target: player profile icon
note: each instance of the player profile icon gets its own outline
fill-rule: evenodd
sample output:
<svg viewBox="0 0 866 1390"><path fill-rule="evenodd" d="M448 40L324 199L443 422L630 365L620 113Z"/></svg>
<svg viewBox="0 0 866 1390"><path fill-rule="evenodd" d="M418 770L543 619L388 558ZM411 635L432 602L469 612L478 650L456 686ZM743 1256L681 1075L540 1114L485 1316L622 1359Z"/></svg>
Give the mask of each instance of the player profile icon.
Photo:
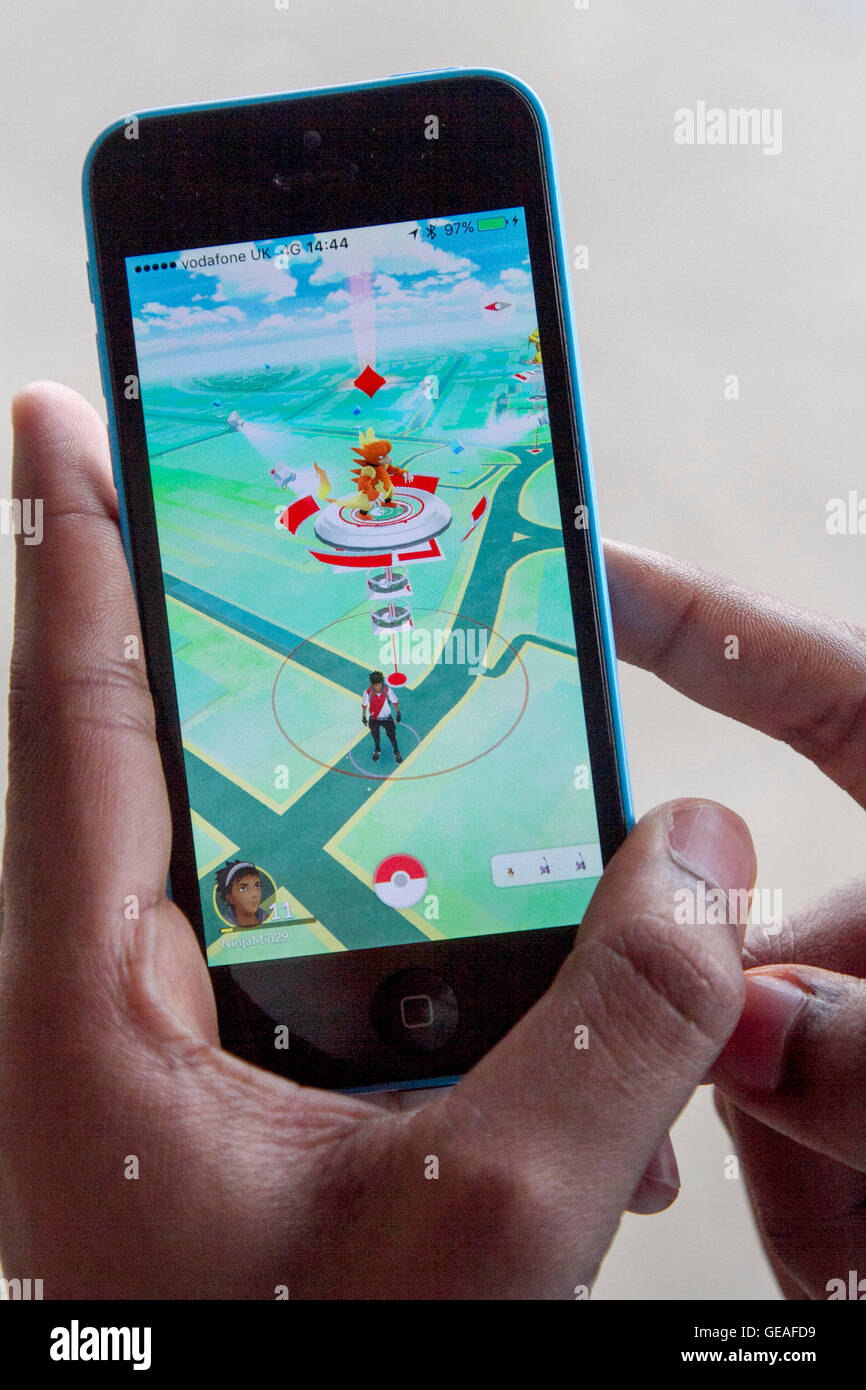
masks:
<svg viewBox="0 0 866 1390"><path fill-rule="evenodd" d="M218 916L227 925L220 929L224 932L250 928L263 924L270 916L276 893L276 886L272 878L249 861L229 861L215 874L214 906Z"/></svg>

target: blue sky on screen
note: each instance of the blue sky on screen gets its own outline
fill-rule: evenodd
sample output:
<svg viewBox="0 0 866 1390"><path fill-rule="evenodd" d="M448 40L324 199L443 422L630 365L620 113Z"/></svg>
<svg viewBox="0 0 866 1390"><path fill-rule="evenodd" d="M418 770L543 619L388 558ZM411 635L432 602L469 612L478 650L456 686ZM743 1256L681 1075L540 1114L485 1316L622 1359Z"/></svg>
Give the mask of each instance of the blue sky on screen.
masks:
<svg viewBox="0 0 866 1390"><path fill-rule="evenodd" d="M381 359L424 346L472 341L513 340L516 332L530 332L536 321L523 209L515 208L432 219L437 235L431 240L426 220L300 236L301 252L276 263L273 257L291 242L286 238L129 258L127 272L140 369L151 382L267 362L283 364L315 357L355 359L368 353ZM246 260L184 269L180 263L216 255L244 254ZM477 220L488 215L507 218L505 229L478 231ZM340 240L346 236L349 247L308 252L307 242ZM136 265L176 260L176 270L135 271ZM446 223L461 224L461 232L449 236L442 230ZM263 248L271 248L271 260L254 255Z"/></svg>

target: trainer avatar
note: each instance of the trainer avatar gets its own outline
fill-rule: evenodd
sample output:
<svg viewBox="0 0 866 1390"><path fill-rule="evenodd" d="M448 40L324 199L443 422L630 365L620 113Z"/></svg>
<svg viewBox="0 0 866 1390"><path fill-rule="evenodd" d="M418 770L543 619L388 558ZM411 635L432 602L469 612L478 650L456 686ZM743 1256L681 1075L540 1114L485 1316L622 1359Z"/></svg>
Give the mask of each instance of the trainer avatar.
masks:
<svg viewBox="0 0 866 1390"><path fill-rule="evenodd" d="M219 915L236 927L246 928L261 924L269 914L260 907L262 888L260 875L252 863L243 861L228 861L224 867L216 872L216 893L222 901L222 907L217 906Z"/></svg>
<svg viewBox="0 0 866 1390"><path fill-rule="evenodd" d="M380 757L380 736L383 728L393 749L396 763L402 763L402 758L397 745L395 723L402 721L397 697L391 688L385 685L384 675L381 671L375 670L370 673L370 684L364 692L362 699L362 721L367 727L369 714L369 727L374 743L373 761L377 762Z"/></svg>

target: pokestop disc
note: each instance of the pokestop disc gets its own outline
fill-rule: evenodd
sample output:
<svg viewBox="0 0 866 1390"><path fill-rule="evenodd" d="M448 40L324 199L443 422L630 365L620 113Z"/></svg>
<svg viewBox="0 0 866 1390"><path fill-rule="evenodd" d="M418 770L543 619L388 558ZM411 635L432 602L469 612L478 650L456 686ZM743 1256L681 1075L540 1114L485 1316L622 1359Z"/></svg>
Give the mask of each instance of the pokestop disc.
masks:
<svg viewBox="0 0 866 1390"><path fill-rule="evenodd" d="M396 854L384 858L377 867L373 877L373 887L379 898L387 905L397 908L407 908L416 904L426 893L428 882L426 870L418 859L405 854Z"/></svg>
<svg viewBox="0 0 866 1390"><path fill-rule="evenodd" d="M359 510L338 502L331 504L315 516L314 533L320 541L341 551L361 554L366 552L375 554L380 562L382 553L394 554L428 542L448 529L452 521L452 514L446 503L434 493L401 485L394 495L396 506L389 508L376 505L376 515L364 516Z"/></svg>

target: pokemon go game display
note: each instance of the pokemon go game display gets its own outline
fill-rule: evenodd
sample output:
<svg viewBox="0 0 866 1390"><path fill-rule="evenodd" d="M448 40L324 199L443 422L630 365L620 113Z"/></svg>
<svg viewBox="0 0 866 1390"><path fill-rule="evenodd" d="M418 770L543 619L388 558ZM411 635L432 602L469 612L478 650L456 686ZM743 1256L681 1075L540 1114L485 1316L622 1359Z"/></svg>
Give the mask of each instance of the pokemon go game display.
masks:
<svg viewBox="0 0 866 1390"><path fill-rule="evenodd" d="M131 256L127 269L208 959L212 966L565 925L581 919L602 867L536 308L522 207L172 253L172 269L146 279Z"/></svg>

